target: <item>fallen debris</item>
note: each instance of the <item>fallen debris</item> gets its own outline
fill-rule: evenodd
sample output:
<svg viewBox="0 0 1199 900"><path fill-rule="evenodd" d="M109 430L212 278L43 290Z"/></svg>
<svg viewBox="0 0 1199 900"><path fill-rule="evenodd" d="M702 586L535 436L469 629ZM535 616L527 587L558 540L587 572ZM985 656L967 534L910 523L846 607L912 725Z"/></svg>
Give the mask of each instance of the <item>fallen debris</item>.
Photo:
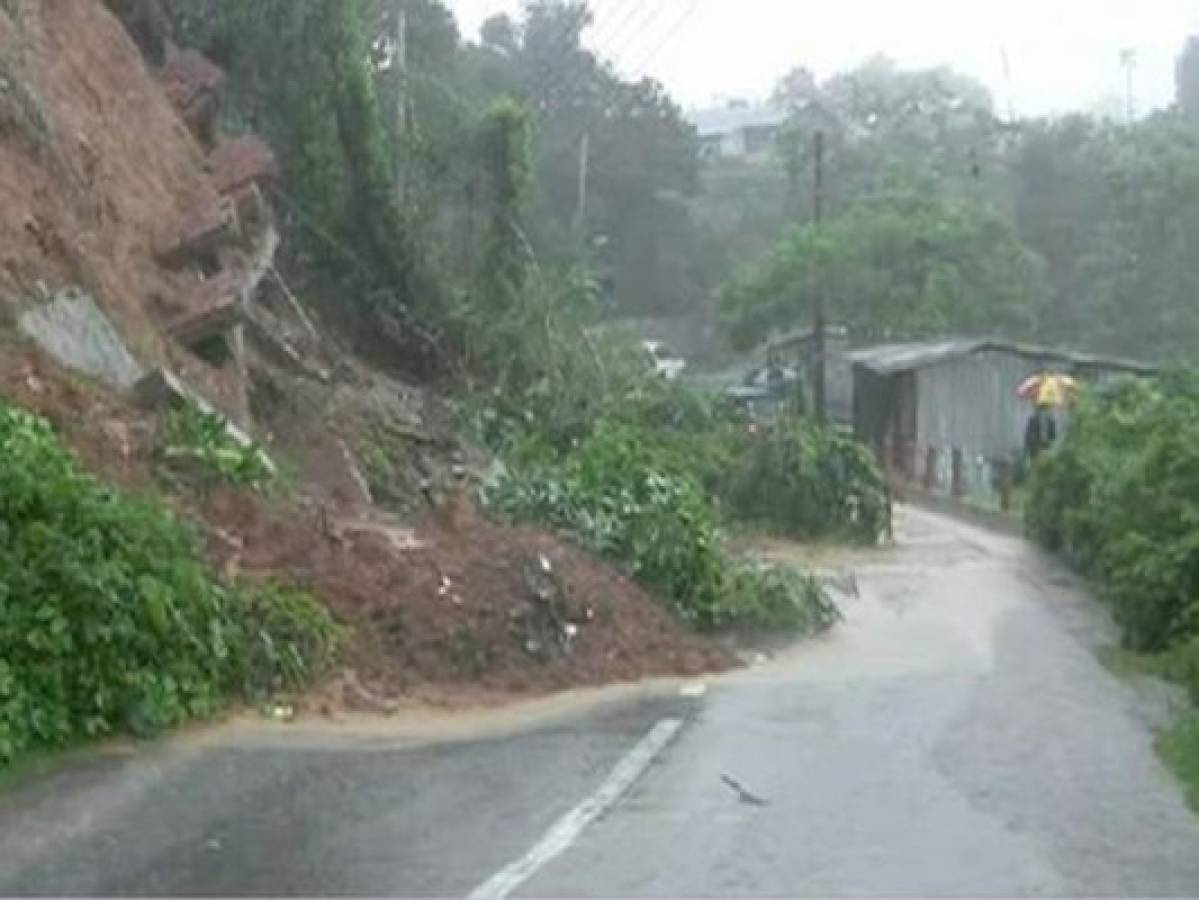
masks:
<svg viewBox="0 0 1199 900"><path fill-rule="evenodd" d="M223 247L239 245L243 238L236 205L230 198L194 207L163 236L157 247L156 256L161 265L169 269L179 269L196 266L202 269L219 270L220 265L218 255Z"/></svg>
<svg viewBox="0 0 1199 900"><path fill-rule="evenodd" d="M756 807L765 807L769 805L767 801L744 788L737 780L726 774L721 774L721 781L733 791L737 796L740 803Z"/></svg>

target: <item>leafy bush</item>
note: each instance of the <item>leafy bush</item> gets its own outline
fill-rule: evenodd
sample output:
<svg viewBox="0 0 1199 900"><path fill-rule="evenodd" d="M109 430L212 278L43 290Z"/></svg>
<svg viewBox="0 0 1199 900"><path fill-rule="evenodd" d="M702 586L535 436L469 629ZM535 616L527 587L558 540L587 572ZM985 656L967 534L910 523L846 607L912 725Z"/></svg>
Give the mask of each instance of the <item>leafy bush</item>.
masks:
<svg viewBox="0 0 1199 900"><path fill-rule="evenodd" d="M1130 649L1152 652L1167 650L1199 635L1199 375L1179 371L1154 380L1124 382L1083 399L1060 449L1040 462L1033 472L1027 515L1028 531L1051 548L1063 552L1083 570L1094 576L1112 603Z"/></svg>
<svg viewBox="0 0 1199 900"><path fill-rule="evenodd" d="M732 563L724 554L714 506L678 456L654 442L652 435L623 423L602 422L591 437L560 461L546 461L511 472L486 492L484 500L491 509L511 518L542 523L572 533L601 555L628 565L639 581L669 598L680 617L710 630L734 624L819 630L829 624L824 594L811 582Z"/></svg>
<svg viewBox="0 0 1199 900"><path fill-rule="evenodd" d="M262 449L256 445L240 443L228 433L226 420L217 413L202 410L196 403L187 402L167 414L162 435L163 446L162 455L167 464L177 469L189 470L198 474L202 482L217 481L228 484L258 488L263 487L273 478L274 472Z"/></svg>
<svg viewBox="0 0 1199 900"><path fill-rule="evenodd" d="M682 617L710 625L718 618L720 551L715 515L700 490L677 461L628 426L600 425L594 435L561 463L544 462L502 482L487 495L489 506L513 518L537 521L575 534L602 555L629 563L636 578L671 597Z"/></svg>
<svg viewBox="0 0 1199 900"><path fill-rule="evenodd" d="M730 512L737 518L767 526L780 535L798 538L834 537L869 544L876 543L886 530L890 516L883 478L868 450L861 443L804 419L783 417L752 432L744 428L733 430L731 447L719 455L728 467L722 481L721 493Z"/></svg>
<svg viewBox="0 0 1199 900"><path fill-rule="evenodd" d="M248 696L255 697L297 691L329 669L345 634L327 609L305 591L268 582L242 585L236 593L236 613L242 638L237 662L242 691Z"/></svg>
<svg viewBox="0 0 1199 900"><path fill-rule="evenodd" d="M83 471L42 420L0 404L0 667L0 763L33 746L51 746L123 730L145 735L189 718L211 714L227 695L243 687L290 685L326 656L328 628L314 601L262 592L238 593L211 580L192 533L158 505L126 496L99 483Z"/></svg>
<svg viewBox="0 0 1199 900"><path fill-rule="evenodd" d="M1158 738L1158 750L1162 758L1185 786L1188 800L1192 808L1199 813L1199 714L1192 714L1185 717Z"/></svg>

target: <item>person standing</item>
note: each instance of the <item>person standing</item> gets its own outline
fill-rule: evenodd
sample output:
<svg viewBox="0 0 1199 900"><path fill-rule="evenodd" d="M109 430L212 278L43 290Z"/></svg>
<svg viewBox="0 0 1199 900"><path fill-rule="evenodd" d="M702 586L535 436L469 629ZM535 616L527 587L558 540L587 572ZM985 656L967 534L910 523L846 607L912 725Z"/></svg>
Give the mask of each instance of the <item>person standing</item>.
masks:
<svg viewBox="0 0 1199 900"><path fill-rule="evenodd" d="M1041 403L1037 406L1026 427L1024 444L1026 457L1029 463L1034 463L1041 454L1053 447L1057 439L1057 424L1051 408L1048 404Z"/></svg>

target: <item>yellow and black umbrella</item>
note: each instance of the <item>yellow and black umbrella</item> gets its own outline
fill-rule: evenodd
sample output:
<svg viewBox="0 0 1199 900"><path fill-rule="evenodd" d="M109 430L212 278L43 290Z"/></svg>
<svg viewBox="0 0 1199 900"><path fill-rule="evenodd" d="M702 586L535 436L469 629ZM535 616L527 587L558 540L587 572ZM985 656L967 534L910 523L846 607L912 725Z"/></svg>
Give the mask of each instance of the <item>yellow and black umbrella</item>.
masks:
<svg viewBox="0 0 1199 900"><path fill-rule="evenodd" d="M1056 373L1046 373L1032 376L1022 383L1018 391L1019 396L1031 400L1037 405L1061 407L1068 405L1076 396L1080 388L1079 381L1069 376Z"/></svg>

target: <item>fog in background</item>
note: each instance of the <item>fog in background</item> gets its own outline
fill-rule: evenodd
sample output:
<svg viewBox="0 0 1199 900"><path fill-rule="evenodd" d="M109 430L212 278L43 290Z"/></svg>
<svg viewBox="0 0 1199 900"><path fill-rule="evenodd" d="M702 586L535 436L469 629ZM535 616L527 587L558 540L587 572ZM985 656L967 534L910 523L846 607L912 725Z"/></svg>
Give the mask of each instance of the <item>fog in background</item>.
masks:
<svg viewBox="0 0 1199 900"><path fill-rule="evenodd" d="M612 60L625 75L647 73L661 80L685 107L705 106L728 98L765 98L781 74L801 63L822 78L853 66L881 51L906 68L946 64L989 85L1000 111L1032 116L1079 110L1123 115L1127 86L1121 51L1134 50L1133 99L1138 113L1169 104L1173 100L1175 60L1186 34L1199 32L1199 3L1188 0L1144 0L1103 3L1092 0L1013 0L986 4L948 0L838 0L829 4L796 0L590 0L596 21L587 38L591 47ZM519 13L520 0L448 0L466 36L473 39L481 22L495 13Z"/></svg>

